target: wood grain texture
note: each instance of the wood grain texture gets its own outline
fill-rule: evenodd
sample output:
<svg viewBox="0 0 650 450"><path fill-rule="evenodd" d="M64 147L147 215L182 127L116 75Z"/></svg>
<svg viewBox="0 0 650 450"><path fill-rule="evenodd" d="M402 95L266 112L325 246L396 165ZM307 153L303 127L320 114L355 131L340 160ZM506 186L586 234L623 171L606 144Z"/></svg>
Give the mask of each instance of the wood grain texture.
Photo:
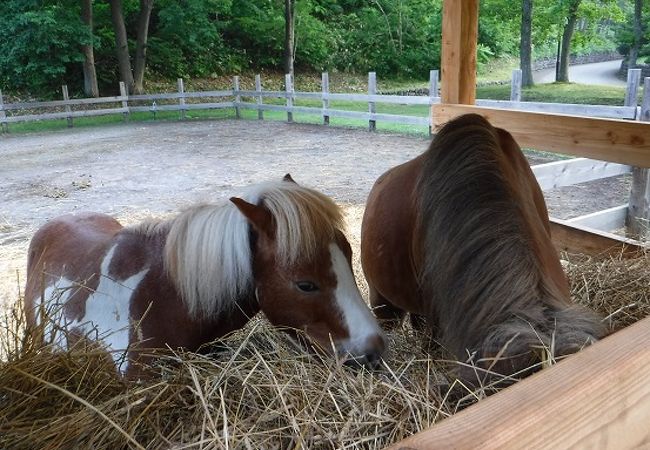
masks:
<svg viewBox="0 0 650 450"><path fill-rule="evenodd" d="M605 256L609 255L613 256L622 255L625 257L636 257L648 250L638 241L632 239L624 238L614 234L597 230L592 228L558 219L551 218L551 233L553 243L558 251L565 251L569 253L579 253L597 256Z"/></svg>
<svg viewBox="0 0 650 450"><path fill-rule="evenodd" d="M506 129L512 134L520 146L578 156L609 161L641 167L650 167L650 123L626 121L622 120L589 118L555 114L547 114L532 112L501 110L465 105L440 104L432 106L432 116L433 126L438 127L461 114L474 113L481 114L494 126Z"/></svg>
<svg viewBox="0 0 650 450"><path fill-rule="evenodd" d="M441 67L441 96L444 103L454 103L473 104L476 96L476 58L478 23L478 0L464 0L462 1L445 1L443 7L442 30Z"/></svg>
<svg viewBox="0 0 650 450"><path fill-rule="evenodd" d="M557 449L576 448L609 449L646 448L650 443L650 317L623 330L566 359L550 369L544 370L459 413L424 431L393 445L390 449Z"/></svg>

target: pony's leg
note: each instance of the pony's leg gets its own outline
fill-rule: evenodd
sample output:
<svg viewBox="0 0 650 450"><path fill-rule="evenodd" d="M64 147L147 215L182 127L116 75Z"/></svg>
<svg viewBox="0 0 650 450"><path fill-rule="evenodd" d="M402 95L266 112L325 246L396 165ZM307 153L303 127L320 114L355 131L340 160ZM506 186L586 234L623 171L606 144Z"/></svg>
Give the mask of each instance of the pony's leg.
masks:
<svg viewBox="0 0 650 450"><path fill-rule="evenodd" d="M383 321L385 325L391 328L400 324L405 316L405 311L393 305L384 297L373 286L369 286L369 297L370 305L374 313L378 320Z"/></svg>

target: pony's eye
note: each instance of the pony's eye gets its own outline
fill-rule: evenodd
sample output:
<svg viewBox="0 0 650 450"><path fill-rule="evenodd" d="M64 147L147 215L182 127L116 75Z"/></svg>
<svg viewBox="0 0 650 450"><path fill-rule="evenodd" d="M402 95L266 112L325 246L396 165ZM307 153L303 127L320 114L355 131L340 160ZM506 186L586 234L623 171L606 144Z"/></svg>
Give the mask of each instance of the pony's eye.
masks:
<svg viewBox="0 0 650 450"><path fill-rule="evenodd" d="M312 282L308 281L298 281L300 282L296 282L296 287L300 290L308 293L318 291L318 287Z"/></svg>

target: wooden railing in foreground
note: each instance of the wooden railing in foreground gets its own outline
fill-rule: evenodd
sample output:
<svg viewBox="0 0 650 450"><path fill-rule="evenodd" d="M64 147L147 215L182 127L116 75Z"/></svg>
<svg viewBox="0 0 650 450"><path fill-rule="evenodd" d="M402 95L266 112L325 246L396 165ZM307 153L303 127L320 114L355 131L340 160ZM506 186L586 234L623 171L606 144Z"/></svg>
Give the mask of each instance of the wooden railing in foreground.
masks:
<svg viewBox="0 0 650 450"><path fill-rule="evenodd" d="M616 333L546 370L540 372L448 418L429 429L412 436L392 446L390 450L405 449L543 449L582 448L606 449L647 448L650 444L650 341L650 317Z"/></svg>

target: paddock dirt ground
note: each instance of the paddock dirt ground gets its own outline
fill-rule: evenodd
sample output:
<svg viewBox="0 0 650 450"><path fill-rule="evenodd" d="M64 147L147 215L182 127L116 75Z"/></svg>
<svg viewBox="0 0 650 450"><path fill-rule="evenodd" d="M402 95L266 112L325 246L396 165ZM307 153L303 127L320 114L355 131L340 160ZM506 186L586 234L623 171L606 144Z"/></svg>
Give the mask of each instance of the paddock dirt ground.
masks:
<svg viewBox="0 0 650 450"><path fill-rule="evenodd" d="M429 138L314 125L238 120L134 123L22 135L0 134L0 310L17 300L25 278L26 255L30 237L37 228L53 217L69 212L96 211L113 215L125 224L135 223L149 216L160 217L169 215L194 202L215 200L236 194L241 187L257 182L279 178L288 172L300 183L317 189L332 197L345 208L348 220L348 233L357 257L361 219L366 198L376 178L387 169L414 157L427 149ZM567 218L625 203L629 187L629 179L620 177L545 192L551 216ZM534 164L553 160L553 155L530 153L529 160ZM358 261L355 265L356 275L361 276Z"/></svg>

